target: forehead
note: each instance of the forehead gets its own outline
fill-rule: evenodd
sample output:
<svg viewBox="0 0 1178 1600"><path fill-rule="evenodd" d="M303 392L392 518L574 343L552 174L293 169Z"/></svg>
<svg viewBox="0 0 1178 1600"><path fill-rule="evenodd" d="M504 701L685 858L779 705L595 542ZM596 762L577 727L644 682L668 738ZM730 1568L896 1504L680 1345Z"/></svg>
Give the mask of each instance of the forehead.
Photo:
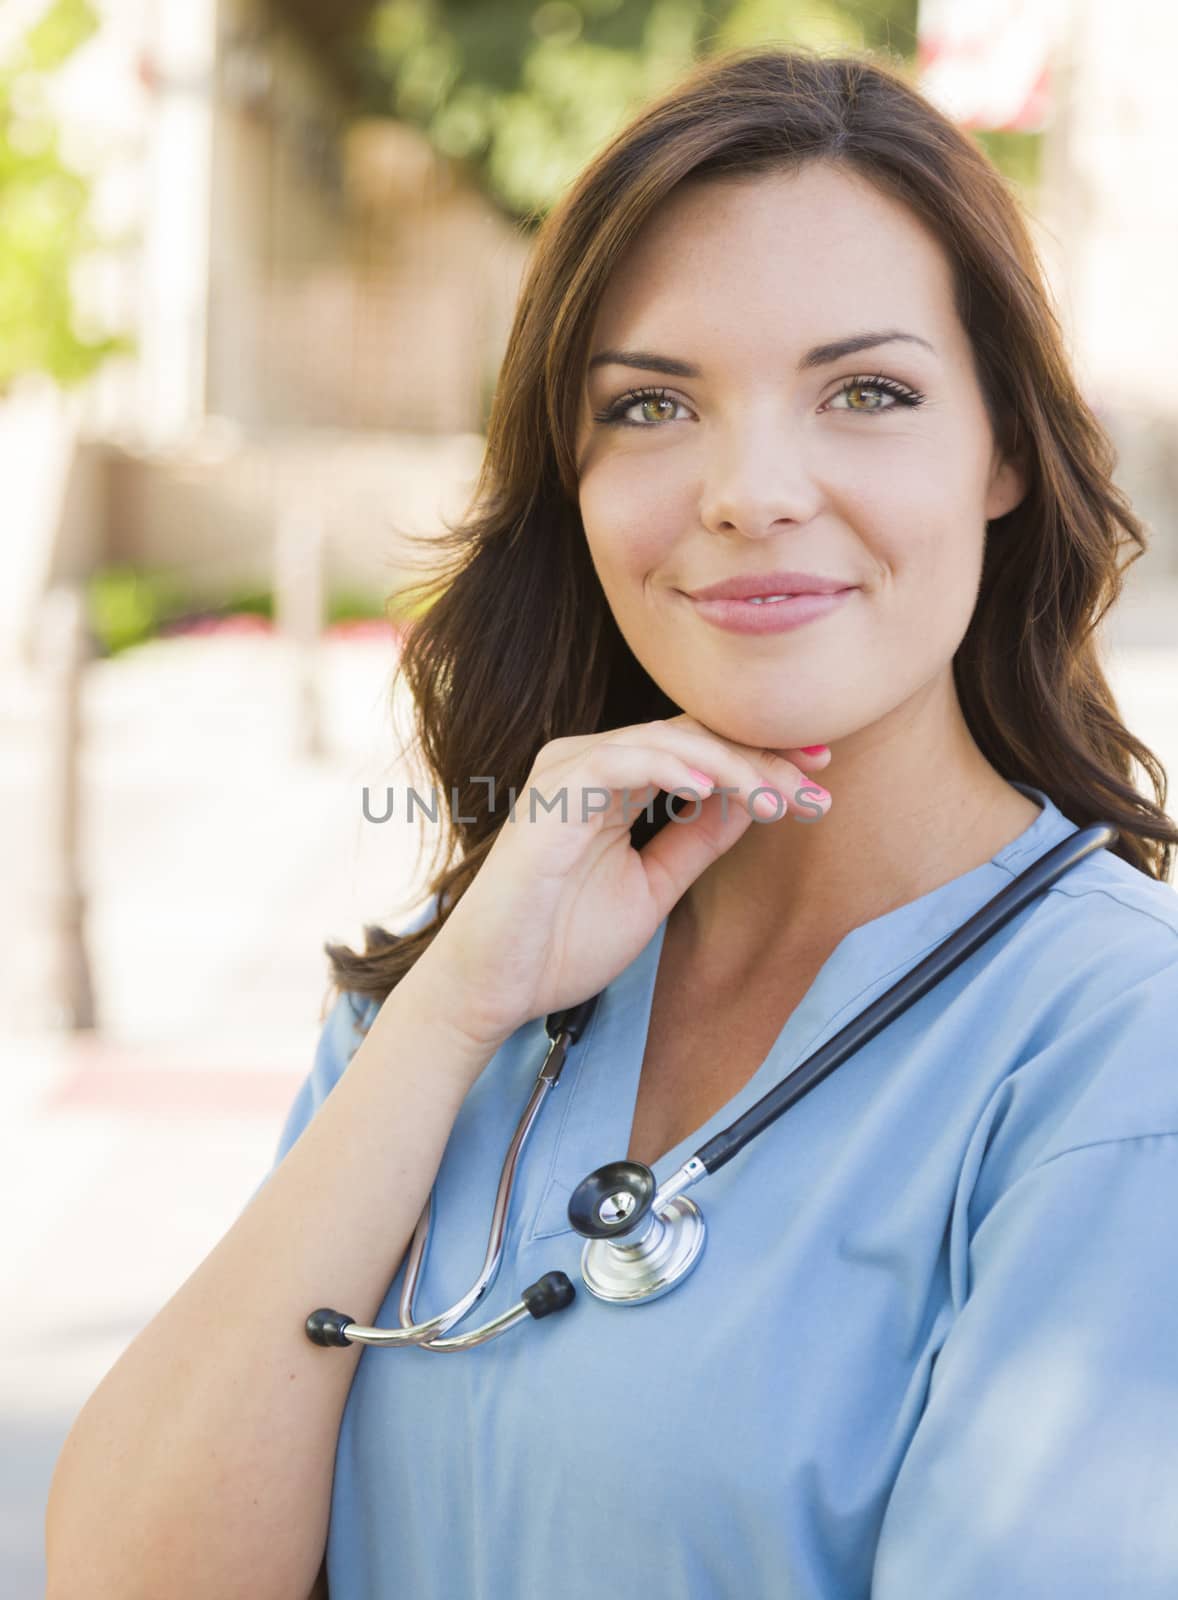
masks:
<svg viewBox="0 0 1178 1600"><path fill-rule="evenodd" d="M942 346L965 337L956 319L951 266L941 245L913 212L857 174L823 161L788 171L753 177L692 180L681 186L647 219L612 273L595 315L591 349L659 337L680 347L688 336L733 347L801 347L863 327L902 327Z"/></svg>

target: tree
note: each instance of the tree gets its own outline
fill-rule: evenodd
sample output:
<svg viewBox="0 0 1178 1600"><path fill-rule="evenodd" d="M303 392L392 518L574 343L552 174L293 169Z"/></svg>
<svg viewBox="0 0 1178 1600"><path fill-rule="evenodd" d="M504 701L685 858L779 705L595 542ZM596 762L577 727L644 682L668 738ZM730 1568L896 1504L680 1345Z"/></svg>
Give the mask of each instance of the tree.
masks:
<svg viewBox="0 0 1178 1600"><path fill-rule="evenodd" d="M745 0L547 0L381 0L351 52L367 113L394 116L422 128L439 151L463 163L472 179L509 215L530 225L539 219L594 153L642 102L669 85L696 60L726 49L761 43L800 44L822 48L883 49L907 59L915 52L916 0Z"/></svg>
<svg viewBox="0 0 1178 1600"><path fill-rule="evenodd" d="M97 28L98 20L88 0L54 0L0 64L0 397L22 373L42 372L67 385L87 377L109 354L127 348L122 338L87 339L76 327L70 272L79 256L97 242L87 219L91 187L86 178L65 165L59 153L57 131L46 103L46 80Z"/></svg>

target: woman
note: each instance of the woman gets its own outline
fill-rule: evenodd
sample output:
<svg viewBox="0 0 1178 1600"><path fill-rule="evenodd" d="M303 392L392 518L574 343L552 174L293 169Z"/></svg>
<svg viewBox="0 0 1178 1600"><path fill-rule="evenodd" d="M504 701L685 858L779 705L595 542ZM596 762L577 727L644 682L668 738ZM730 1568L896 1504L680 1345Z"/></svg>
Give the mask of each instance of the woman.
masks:
<svg viewBox="0 0 1178 1600"><path fill-rule="evenodd" d="M457 560L403 654L429 768L453 805L456 852L435 874L423 913L358 953L329 945L338 994L268 1178L235 1226L103 1381L67 1441L49 1507L51 1597L86 1567L92 1593L305 1595L357 1600L394 1595L919 1596L1172 1594L1178 1581L1178 1296L1178 1062L1178 900L1167 881L1175 839L1160 763L1123 726L1099 663L1095 626L1120 589L1119 552L1145 538L1110 479L1111 452L1069 372L1024 224L1003 182L975 147L885 65L755 50L705 62L603 150L541 230L502 372L474 512L452 535ZM1050 847L1095 818L1117 825L1117 843L1085 859L708 1182L706 1256L676 1292L638 1309L592 1300L450 1358L420 1348L322 1351L304 1338L314 1306L344 1306L357 1323L397 1327L406 1245L436 1178L435 1224L415 1314L427 1318L460 1297L480 1271L502 1159L545 1048L544 1016L603 992L519 1168L501 1273L473 1320L490 1320L551 1269L580 1282L568 1196L594 1167L629 1154L665 1178ZM107 1501L101 1465L113 1448L121 1469ZM736 581L760 600L700 596ZM523 807L529 788L568 810Z"/></svg>

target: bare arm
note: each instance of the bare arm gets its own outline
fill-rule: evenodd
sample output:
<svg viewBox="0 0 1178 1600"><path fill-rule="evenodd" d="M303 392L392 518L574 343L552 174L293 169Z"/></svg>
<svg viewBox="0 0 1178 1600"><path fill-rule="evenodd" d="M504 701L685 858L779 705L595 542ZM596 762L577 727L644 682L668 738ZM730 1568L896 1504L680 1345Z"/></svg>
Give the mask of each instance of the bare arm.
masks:
<svg viewBox="0 0 1178 1600"><path fill-rule="evenodd" d="M689 884L739 837L751 817L705 801L700 822L660 831L640 855L632 847L628 796L634 789L692 787L748 796L764 777L793 784L806 773L770 752L730 743L686 716L547 742L528 775L543 794L563 786L613 794L608 812L570 822L563 808L503 829L428 949L382 1007L350 1065L320 1110L241 1217L111 1369L75 1420L53 1473L46 1522L50 1600L208 1600L289 1600L310 1594L324 1555L338 1430L360 1348L319 1348L304 1337L308 1311L326 1305L371 1324L410 1242L460 1106L474 1079L521 1019L544 1016L599 992L638 954Z"/></svg>
<svg viewBox="0 0 1178 1600"><path fill-rule="evenodd" d="M315 1306L335 1307L370 1325L403 1258L464 1097L493 1051L454 1026L453 995L432 989L424 957L389 996L327 1100L239 1219L116 1362L78 1414L54 1469L46 1518L49 1600L136 1600L250 1596L252 1600L285 1600L319 1593L338 1430L361 1347L319 1348L305 1338L304 1319Z"/></svg>

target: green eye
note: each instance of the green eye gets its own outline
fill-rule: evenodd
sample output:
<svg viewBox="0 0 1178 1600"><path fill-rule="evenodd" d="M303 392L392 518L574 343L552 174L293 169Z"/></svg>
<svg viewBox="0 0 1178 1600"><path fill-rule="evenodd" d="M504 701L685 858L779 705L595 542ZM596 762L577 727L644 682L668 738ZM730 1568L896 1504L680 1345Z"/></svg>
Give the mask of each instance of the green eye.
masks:
<svg viewBox="0 0 1178 1600"><path fill-rule="evenodd" d="M638 427L658 426L661 419L657 419L653 422L634 422L626 418L625 413L639 405L664 405L672 408L682 403L662 389L647 388L632 391L622 396L604 411L596 414L593 420L605 424L619 423L625 426Z"/></svg>
<svg viewBox="0 0 1178 1600"><path fill-rule="evenodd" d="M846 405L834 405L834 409L842 409L864 413L876 413L893 410L896 406L915 407L923 402L923 395L891 379L878 375L870 377L856 377L847 381L828 404L845 397Z"/></svg>
<svg viewBox="0 0 1178 1600"><path fill-rule="evenodd" d="M846 392L850 409L860 409L877 410L883 407L884 401L883 392L866 385L853 385ZM866 403L861 406L859 401L866 395Z"/></svg>
<svg viewBox="0 0 1178 1600"><path fill-rule="evenodd" d="M640 401L634 403L644 406L659 406L668 407L673 409L676 402L669 399L652 398L647 400ZM664 420L662 419L653 419L656 420Z"/></svg>

